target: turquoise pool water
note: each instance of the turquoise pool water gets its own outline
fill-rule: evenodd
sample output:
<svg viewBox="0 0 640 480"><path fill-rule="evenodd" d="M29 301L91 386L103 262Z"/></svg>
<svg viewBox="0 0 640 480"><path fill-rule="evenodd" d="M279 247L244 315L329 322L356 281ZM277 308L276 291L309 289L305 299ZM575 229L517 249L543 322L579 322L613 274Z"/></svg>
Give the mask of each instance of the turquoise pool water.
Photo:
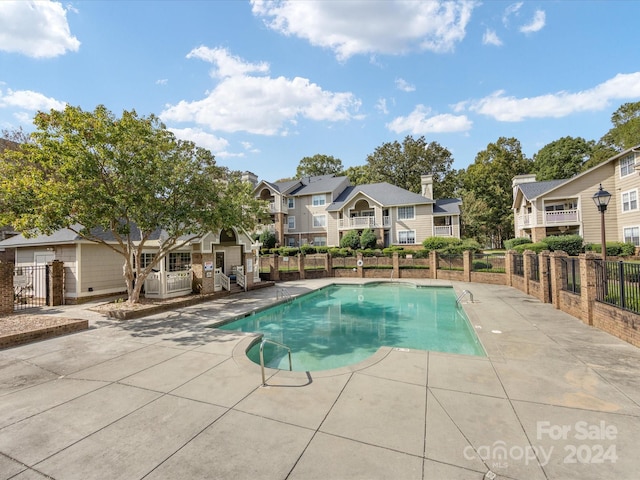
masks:
<svg viewBox="0 0 640 480"><path fill-rule="evenodd" d="M385 346L485 356L484 351L463 310L456 306L454 289L447 287L421 287L399 283L379 283L363 285L333 285L296 298L292 302L278 305L215 328L249 332L260 332L267 338L289 346L292 352L293 371L327 370L357 363L374 354L380 346ZM264 348L265 365L274 368L288 369L287 350L267 343ZM247 354L254 362L259 363L259 346L255 345Z"/></svg>

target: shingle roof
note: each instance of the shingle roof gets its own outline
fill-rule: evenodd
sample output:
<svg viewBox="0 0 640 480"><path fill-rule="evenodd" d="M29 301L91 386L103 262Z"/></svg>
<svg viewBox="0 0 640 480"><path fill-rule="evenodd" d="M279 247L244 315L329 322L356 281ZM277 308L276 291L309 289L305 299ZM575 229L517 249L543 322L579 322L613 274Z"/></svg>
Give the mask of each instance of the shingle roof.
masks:
<svg viewBox="0 0 640 480"><path fill-rule="evenodd" d="M345 203L358 194L361 193L371 198L380 204L384 206L413 205L420 204L435 204L433 200L385 182L381 183L353 186L346 188L327 209L329 211L337 211L342 209Z"/></svg>
<svg viewBox="0 0 640 480"><path fill-rule="evenodd" d="M458 198L453 198L451 199L440 199L435 201L433 212L435 214L456 215L460 215L460 207L462 203L462 200Z"/></svg>
<svg viewBox="0 0 640 480"><path fill-rule="evenodd" d="M552 180L536 182L523 183L518 185L524 196L529 200L534 199L550 190L551 190L566 182L571 179L563 179L561 180Z"/></svg>

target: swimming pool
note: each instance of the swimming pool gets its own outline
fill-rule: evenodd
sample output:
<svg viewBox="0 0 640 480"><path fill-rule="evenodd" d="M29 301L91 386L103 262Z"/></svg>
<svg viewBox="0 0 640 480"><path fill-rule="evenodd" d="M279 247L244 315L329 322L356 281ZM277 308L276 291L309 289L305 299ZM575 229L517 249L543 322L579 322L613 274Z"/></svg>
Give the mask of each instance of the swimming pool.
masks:
<svg viewBox="0 0 640 480"><path fill-rule="evenodd" d="M288 303L278 305L217 327L226 330L263 333L264 337L286 345L291 349L293 370L300 371L327 370L357 363L371 356L382 346L456 353L481 356L485 353L463 310L456 306L455 293L451 287L418 287L414 285L394 282L359 285L331 285L299 297ZM265 366L288 369L287 350L268 343L264 347ZM259 363L259 347L256 343L247 354L252 361Z"/></svg>

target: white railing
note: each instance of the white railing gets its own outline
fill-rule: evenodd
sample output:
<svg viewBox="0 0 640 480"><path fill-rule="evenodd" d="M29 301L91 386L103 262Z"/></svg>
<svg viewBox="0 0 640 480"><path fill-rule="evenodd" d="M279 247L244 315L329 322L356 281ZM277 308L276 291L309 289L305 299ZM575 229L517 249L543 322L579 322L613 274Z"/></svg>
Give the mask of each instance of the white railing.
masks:
<svg viewBox="0 0 640 480"><path fill-rule="evenodd" d="M570 210L565 210L551 211L545 212L545 220L547 224L556 224L579 223L579 210L575 209Z"/></svg>
<svg viewBox="0 0 640 480"><path fill-rule="evenodd" d="M161 289L160 273L152 272L147 277L145 281L145 287L144 285L146 295L153 294L160 294Z"/></svg>
<svg viewBox="0 0 640 480"><path fill-rule="evenodd" d="M192 288L192 284L191 271L183 271L179 272L170 272L166 273L166 293L174 293L179 291L186 290L190 291Z"/></svg>
<svg viewBox="0 0 640 480"><path fill-rule="evenodd" d="M217 275L219 275L220 284L222 288L228 290L226 291L230 291L231 287L231 285L230 278L223 273L221 272Z"/></svg>
<svg viewBox="0 0 640 480"><path fill-rule="evenodd" d="M177 296L192 292L192 271L180 271L178 272L166 272L164 275L159 272L153 272L148 275L145 281L145 296L150 297L163 298Z"/></svg>
<svg viewBox="0 0 640 480"><path fill-rule="evenodd" d="M531 225L532 221L532 215L530 214L519 215L519 223L518 221L519 226L527 226Z"/></svg>
<svg viewBox="0 0 640 480"><path fill-rule="evenodd" d="M374 228L389 227L391 223L389 216L384 216L382 220L382 224L378 223L375 217L371 216L362 216L358 217L343 218L339 220L339 228L355 228L359 229L366 228Z"/></svg>
<svg viewBox="0 0 640 480"><path fill-rule="evenodd" d="M239 266L237 267L236 268L236 282L241 288L246 289L246 281L244 272L244 268L243 266Z"/></svg>
<svg viewBox="0 0 640 480"><path fill-rule="evenodd" d="M439 237L449 237L453 236L453 226L449 225L450 226L434 226L434 236Z"/></svg>

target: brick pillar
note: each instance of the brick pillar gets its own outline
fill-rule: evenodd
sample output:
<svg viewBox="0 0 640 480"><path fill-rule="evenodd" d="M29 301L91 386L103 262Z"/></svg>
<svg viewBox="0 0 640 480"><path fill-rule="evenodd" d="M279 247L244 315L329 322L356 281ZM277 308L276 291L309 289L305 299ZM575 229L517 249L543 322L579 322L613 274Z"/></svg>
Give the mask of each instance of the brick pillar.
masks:
<svg viewBox="0 0 640 480"><path fill-rule="evenodd" d="M357 268L357 277L360 278L364 278L363 257L362 253L361 252L357 252L357 262L356 260Z"/></svg>
<svg viewBox="0 0 640 480"><path fill-rule="evenodd" d="M253 251L249 251L244 253L244 260L245 286L245 290L252 290L254 283L254 272L256 268L259 268L257 263L255 261L255 256Z"/></svg>
<svg viewBox="0 0 640 480"><path fill-rule="evenodd" d="M298 257L299 277L301 279L305 279L305 255L301 253L300 253L296 256Z"/></svg>
<svg viewBox="0 0 640 480"><path fill-rule="evenodd" d="M438 256L436 251L432 250L429 254L429 267L432 279L436 279L437 277L438 261Z"/></svg>
<svg viewBox="0 0 640 480"><path fill-rule="evenodd" d="M57 260L55 260L49 264L49 306L58 306L64 304L64 262Z"/></svg>
<svg viewBox="0 0 640 480"><path fill-rule="evenodd" d="M583 322L589 325L593 325L593 313L596 296L596 274L595 263L601 258L600 255L593 252L589 252L580 255L580 282L581 304L581 318Z"/></svg>
<svg viewBox="0 0 640 480"><path fill-rule="evenodd" d="M561 251L555 251L550 254L551 262L551 289L552 303L556 309L561 309L560 300L560 293L567 280L562 268L562 258L569 256L566 253Z"/></svg>
<svg viewBox="0 0 640 480"><path fill-rule="evenodd" d="M14 308L14 295L13 284L14 264L10 262L0 262L0 315L8 315L13 314Z"/></svg>
<svg viewBox="0 0 640 480"><path fill-rule="evenodd" d="M539 270L540 286L541 296L540 300L546 303L551 303L551 294L550 285L551 287L550 277L551 273L549 268L549 264L550 252L546 250L541 252L539 256Z"/></svg>
<svg viewBox="0 0 640 480"><path fill-rule="evenodd" d="M325 258L325 266L326 276L329 277L333 277L332 258L331 254L330 253L326 253Z"/></svg>
<svg viewBox="0 0 640 480"><path fill-rule="evenodd" d="M473 255L471 251L467 250L466 249L463 253L463 261L464 277L464 281L469 282L471 282L472 260Z"/></svg>
<svg viewBox="0 0 640 480"><path fill-rule="evenodd" d="M524 276L523 274L524 285L523 287L526 294L530 294L530 289L529 284L531 277L533 266L532 255L536 255L534 251L526 250L523 255L523 270Z"/></svg>
<svg viewBox="0 0 640 480"><path fill-rule="evenodd" d="M278 281L280 280L279 271L279 256L277 255L272 256L273 264L270 268L270 279L273 281Z"/></svg>
<svg viewBox="0 0 640 480"><path fill-rule="evenodd" d="M513 286L512 276L513 274L513 256L516 252L513 250L508 250L505 255L505 266L506 286Z"/></svg>
<svg viewBox="0 0 640 480"><path fill-rule="evenodd" d="M202 293L203 266L202 253L198 252L192 252L191 258L192 262L191 268L193 277L192 278L192 291L195 293Z"/></svg>
<svg viewBox="0 0 640 480"><path fill-rule="evenodd" d="M392 254L392 265L393 273L392 278L400 278L399 257L399 253L394 251Z"/></svg>

